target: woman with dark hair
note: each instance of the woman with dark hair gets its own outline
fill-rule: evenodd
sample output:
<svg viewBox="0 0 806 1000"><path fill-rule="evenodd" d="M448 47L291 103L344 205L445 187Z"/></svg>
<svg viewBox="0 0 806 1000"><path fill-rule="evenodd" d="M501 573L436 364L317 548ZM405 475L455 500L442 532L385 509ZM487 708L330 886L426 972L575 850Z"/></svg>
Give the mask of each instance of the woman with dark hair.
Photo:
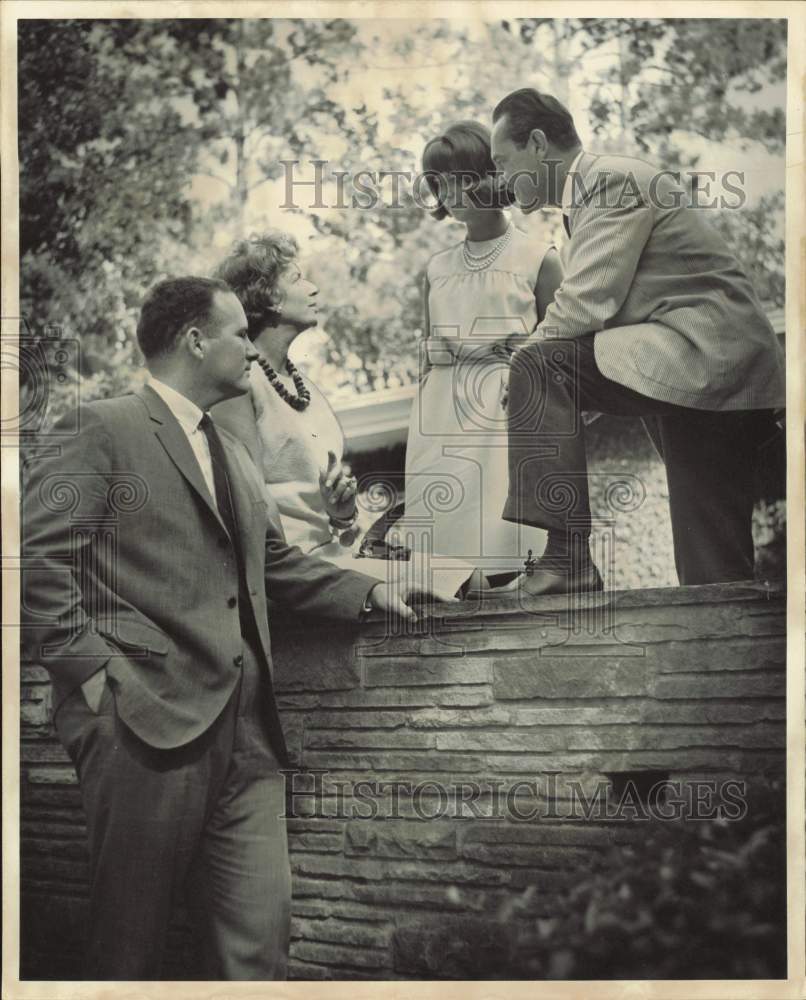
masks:
<svg viewBox="0 0 806 1000"><path fill-rule="evenodd" d="M427 578L419 560L401 564L376 558L355 559L363 533L370 525L357 506L356 482L342 466L344 436L336 415L318 387L288 359L289 348L299 335L318 323L317 287L305 277L297 261L298 245L292 236L280 231L270 231L254 238L239 240L215 271L215 277L225 280L239 298L247 315L249 336L260 355L250 372L250 390L246 396L226 401L215 408L215 420L236 435L247 446L280 512L287 542L345 568L356 568L383 581L398 579L401 585L416 579L442 596L453 596L472 574L473 568L456 558L431 561Z"/></svg>
<svg viewBox="0 0 806 1000"><path fill-rule="evenodd" d="M466 228L464 239L433 255L427 265L424 290L425 316L421 382L411 415L407 446L405 515L394 528L395 538L416 547L425 532L436 551L461 557L482 569L491 586L513 585L529 551L542 552L546 536L542 529L502 521L508 486L506 393L509 357L515 344L528 336L542 318L562 278L557 251L514 227L506 212L512 196L498 184L491 154L489 129L473 121L459 121L426 144L422 159L423 172L438 203L432 214L437 219L449 218Z"/></svg>

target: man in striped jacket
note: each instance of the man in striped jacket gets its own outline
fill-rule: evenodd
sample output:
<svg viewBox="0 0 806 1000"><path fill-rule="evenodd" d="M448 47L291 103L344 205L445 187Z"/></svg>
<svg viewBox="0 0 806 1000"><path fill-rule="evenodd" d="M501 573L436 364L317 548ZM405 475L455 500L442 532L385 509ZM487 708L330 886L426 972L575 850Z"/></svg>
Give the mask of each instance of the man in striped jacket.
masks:
<svg viewBox="0 0 806 1000"><path fill-rule="evenodd" d="M589 154L583 150L570 113L554 98L528 88L509 93L493 110L493 159L524 212L551 205L562 208L567 239L561 254L565 278L530 339L513 358L509 389L509 492L504 519L548 529L548 544L525 588L533 594L601 589L602 580L589 552L590 514L582 410L642 418L666 465L677 572L682 585L753 578L752 510L755 461L760 444L774 432L774 410L785 405L784 355L755 292L734 255L708 219L705 207L720 201L712 195L694 201L677 176L630 157Z"/></svg>

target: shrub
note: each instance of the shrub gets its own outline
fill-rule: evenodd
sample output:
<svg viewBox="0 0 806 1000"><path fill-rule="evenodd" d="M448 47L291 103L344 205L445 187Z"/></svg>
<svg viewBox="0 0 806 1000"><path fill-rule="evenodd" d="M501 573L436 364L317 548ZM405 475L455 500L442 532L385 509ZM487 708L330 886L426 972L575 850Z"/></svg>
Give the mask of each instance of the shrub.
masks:
<svg viewBox="0 0 806 1000"><path fill-rule="evenodd" d="M555 916L522 925L512 975L521 978L576 979L613 979L786 978L786 855L783 795L777 787L762 800L756 797L743 821L708 821L656 822L648 835L635 845L614 850L596 873L583 877L564 898Z"/></svg>

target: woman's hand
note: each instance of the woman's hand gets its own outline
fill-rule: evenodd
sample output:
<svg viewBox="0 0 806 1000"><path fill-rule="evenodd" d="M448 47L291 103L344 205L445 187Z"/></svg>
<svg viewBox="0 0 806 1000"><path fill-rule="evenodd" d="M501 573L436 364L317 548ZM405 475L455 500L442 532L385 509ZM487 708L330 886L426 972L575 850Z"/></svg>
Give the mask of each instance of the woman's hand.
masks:
<svg viewBox="0 0 806 1000"><path fill-rule="evenodd" d="M328 466L326 470L320 473L320 488L329 516L340 521L349 521L355 515L357 486L355 477L349 475L344 467L338 461L334 452L328 451Z"/></svg>
<svg viewBox="0 0 806 1000"><path fill-rule="evenodd" d="M501 380L500 405L505 412L508 408L510 375L515 357L518 353L529 341L534 331L528 334L521 331L513 331L502 344L497 346L496 353L503 358L506 368L502 373Z"/></svg>
<svg viewBox="0 0 806 1000"><path fill-rule="evenodd" d="M513 334L508 340L505 349L505 357L506 369L502 372L501 379L500 405L503 410L507 410L509 398L509 383L513 357L517 350L517 345L510 345L510 341L519 335Z"/></svg>

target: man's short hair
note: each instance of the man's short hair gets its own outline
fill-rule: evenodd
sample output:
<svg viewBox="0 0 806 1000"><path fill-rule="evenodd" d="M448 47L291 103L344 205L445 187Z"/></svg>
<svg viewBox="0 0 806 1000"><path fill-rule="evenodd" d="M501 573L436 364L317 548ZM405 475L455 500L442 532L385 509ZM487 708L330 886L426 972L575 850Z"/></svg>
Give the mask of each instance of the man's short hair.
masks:
<svg viewBox="0 0 806 1000"><path fill-rule="evenodd" d="M533 130L538 129L542 131L550 143L561 150L567 150L581 144L570 112L557 99L550 95L541 93L533 88L522 88L509 94L498 103L493 112L493 121L496 122L506 115L509 136L518 148L523 148Z"/></svg>
<svg viewBox="0 0 806 1000"><path fill-rule="evenodd" d="M161 280L149 290L143 302L137 326L137 339L141 350L146 359L166 355L173 350L180 335L192 325L204 326L211 314L216 293L231 291L224 281L209 278L188 276Z"/></svg>

